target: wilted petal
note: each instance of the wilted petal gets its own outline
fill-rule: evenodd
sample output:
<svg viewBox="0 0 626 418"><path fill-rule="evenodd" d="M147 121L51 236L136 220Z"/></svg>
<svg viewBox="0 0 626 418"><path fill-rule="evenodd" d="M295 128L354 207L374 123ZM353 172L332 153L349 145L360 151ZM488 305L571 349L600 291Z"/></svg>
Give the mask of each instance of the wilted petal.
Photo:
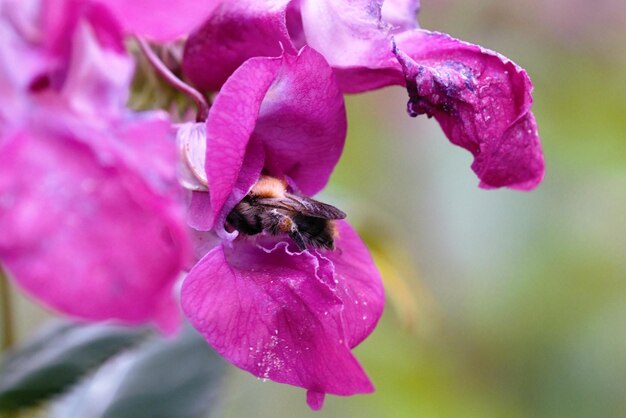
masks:
<svg viewBox="0 0 626 418"><path fill-rule="evenodd" d="M242 199L257 180L262 169L276 177L289 177L298 188L307 195L313 195L325 185L342 151L346 132L346 119L343 99L336 84L330 68L321 55L306 46L297 56L286 54L278 58L252 58L245 63L231 76L218 95L210 111L207 123L207 152L206 169L213 213L217 220L222 219Z"/></svg>
<svg viewBox="0 0 626 418"><path fill-rule="evenodd" d="M259 377L303 387L310 391L308 397L312 407L320 407L324 393L347 395L370 392L373 387L350 350L371 331L382 311L383 299L380 278L364 246L347 225L341 225L336 252L319 254L290 252L286 243L279 243L270 249L239 238L231 247L221 246L212 250L192 269L183 284L181 299L183 309L193 324L216 350L235 365Z"/></svg>
<svg viewBox="0 0 626 418"><path fill-rule="evenodd" d="M34 125L3 141L0 152L0 259L16 282L32 295L54 309L83 319L94 320L114 319L133 324L152 320L168 332L177 326L178 314L172 287L187 256L187 244L180 207L158 187L172 183L167 179L153 179L164 171L157 166L150 176L144 176L135 171L140 162L138 157L117 158L114 146L95 152L87 141L60 120L57 129ZM148 126L143 133L145 141L160 142L165 138L152 136L156 131L154 126ZM104 141L116 132L112 130L105 133L91 131L91 137ZM138 135L142 131L135 126L119 130ZM158 161L159 157L149 156L142 163ZM158 148L145 145L154 153Z"/></svg>
<svg viewBox="0 0 626 418"><path fill-rule="evenodd" d="M397 57L403 68L409 95L408 111L411 116L425 114L436 117L451 142L470 151L475 157L472 168L481 180L481 188L507 187L526 190L534 188L542 179L544 174L544 162L535 120L530 110L532 102L532 83L524 70L501 55L474 45L457 40L446 35L419 30L397 36Z"/></svg>
<svg viewBox="0 0 626 418"><path fill-rule="evenodd" d="M171 0L167 1L157 0L98 0L107 5L119 20L127 33L144 36L158 42L170 41L188 34L210 15L221 0Z"/></svg>
<svg viewBox="0 0 626 418"><path fill-rule="evenodd" d="M240 0L223 2L215 11L200 27L191 34L186 42L183 63L183 71L196 87L206 90L217 91L231 74L247 59L255 56L272 57L280 56L283 51L291 53L296 52L290 41L286 20L286 9L291 0Z"/></svg>

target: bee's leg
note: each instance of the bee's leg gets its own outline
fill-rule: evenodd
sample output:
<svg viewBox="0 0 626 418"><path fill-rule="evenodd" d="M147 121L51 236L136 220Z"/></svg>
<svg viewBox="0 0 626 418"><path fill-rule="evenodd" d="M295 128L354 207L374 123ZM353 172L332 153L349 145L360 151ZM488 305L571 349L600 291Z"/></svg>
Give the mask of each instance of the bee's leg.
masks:
<svg viewBox="0 0 626 418"><path fill-rule="evenodd" d="M269 229L275 234L282 233L287 234L294 240L300 251L304 251L306 247L303 237L299 231L296 223L292 219L289 215L280 212L276 210L272 210L269 215L272 219L272 223L275 227Z"/></svg>
<svg viewBox="0 0 626 418"><path fill-rule="evenodd" d="M302 251L306 250L306 246L303 238L299 231L295 227L293 231L289 233L289 236L294 240L300 251Z"/></svg>

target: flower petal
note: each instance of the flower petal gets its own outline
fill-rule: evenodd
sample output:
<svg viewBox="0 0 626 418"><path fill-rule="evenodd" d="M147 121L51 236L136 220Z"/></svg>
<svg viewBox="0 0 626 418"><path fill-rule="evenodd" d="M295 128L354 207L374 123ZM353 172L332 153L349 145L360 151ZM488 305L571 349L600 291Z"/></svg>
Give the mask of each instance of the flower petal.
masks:
<svg viewBox="0 0 626 418"><path fill-rule="evenodd" d="M403 83L403 78L392 52L392 44L388 33L412 26L409 22L413 19L413 28L416 24L415 15L410 13L410 9L417 6L414 1L404 0L397 0L386 6L382 0L303 0L300 8L302 24L307 44L322 54L333 68L342 92L347 93L359 93L384 87Z"/></svg>
<svg viewBox="0 0 626 418"><path fill-rule="evenodd" d="M417 17L420 10L420 0L384 0L382 7L382 21L391 27L391 33L398 33L418 28Z"/></svg>
<svg viewBox="0 0 626 418"><path fill-rule="evenodd" d="M233 242L232 247L224 246L213 249L191 270L182 287L181 300L184 311L193 324L219 353L234 364L258 377L299 386L310 390L307 397L312 408L320 408L324 393L343 395L370 392L374 389L350 349L370 332L381 314L383 302L382 288L379 277L364 246L347 224L342 224L337 243L339 250L332 253L314 254L307 252L295 253L289 250L287 243L279 243L270 248L254 245L251 241L239 239Z"/></svg>
<svg viewBox="0 0 626 418"><path fill-rule="evenodd" d="M211 207L210 196L208 192L191 192L190 202L188 209L188 225L198 231L207 231L211 230L214 223Z"/></svg>
<svg viewBox="0 0 626 418"><path fill-rule="evenodd" d="M221 0L171 0L165 2L161 0L135 0L131 1L121 0L99 0L109 8L121 22L125 32L135 35L144 36L158 42L164 42L174 40L179 37L186 35L210 15Z"/></svg>
<svg viewBox="0 0 626 418"><path fill-rule="evenodd" d="M198 88L211 91L217 91L232 73L245 61L249 58L258 56L271 57L279 56L284 51L291 53L296 52L290 41L286 23L286 10L290 0L240 0L223 2L201 26L190 35L185 45L183 64L183 71L187 77Z"/></svg>
<svg viewBox="0 0 626 418"><path fill-rule="evenodd" d="M183 123L178 127L176 140L179 153L178 159L179 163L178 172L179 181L184 189L195 191L207 191L207 181L205 169L206 151L206 123Z"/></svg>
<svg viewBox="0 0 626 418"><path fill-rule="evenodd" d="M122 34L114 18L103 5L90 2L67 0L42 0L38 1L8 1L0 5L0 30L2 41L2 52L0 56L0 67L7 69L0 76L0 90L13 112L13 122L25 113L29 113L27 101L42 92L60 92L77 112L98 114L118 112L125 107L134 65L124 48Z"/></svg>
<svg viewBox="0 0 626 418"><path fill-rule="evenodd" d="M388 39L384 42L378 42L376 48L372 49L371 53L366 56L361 57L360 61L341 67L334 68L337 81L342 92L353 94L370 91L393 85L404 85L404 77L401 69L393 53L393 45L391 39Z"/></svg>
<svg viewBox="0 0 626 418"><path fill-rule="evenodd" d="M351 226L345 221L337 221L338 235L336 242L336 250L331 252L325 252L319 255L329 260L334 268L334 276L337 281L336 292L339 297L344 303L343 313L344 329L350 347L355 347L373 331L383 311L384 305L384 290L381 277L365 245Z"/></svg>
<svg viewBox="0 0 626 418"><path fill-rule="evenodd" d="M2 130L15 119L16 115L20 115L26 112L28 107L23 93L41 70L49 65L49 59L43 56L22 37L9 16L11 8L8 6L16 6L12 3L0 2L0 98L0 136L4 135ZM15 65L20 62L19 66Z"/></svg>
<svg viewBox="0 0 626 418"><path fill-rule="evenodd" d="M501 55L474 45L457 40L446 35L417 29L398 36L396 54L403 69L409 94L408 110L410 115L426 114L435 117L452 143L469 150L475 157L472 168L481 180L480 186L484 188L507 187L524 190L528 190L537 186L544 176L544 162L535 120L530 110L532 102L532 83L524 70Z"/></svg>
<svg viewBox="0 0 626 418"><path fill-rule="evenodd" d="M278 58L252 58L245 63L231 76L218 95L211 109L207 123L207 150L206 169L213 213L217 220L223 220L228 213L245 195L257 180L262 169L276 177L289 177L302 192L311 196L323 188L340 156L344 144L347 124L343 99L334 79L332 71L321 55L306 46L297 56L286 54Z"/></svg>
<svg viewBox="0 0 626 418"><path fill-rule="evenodd" d="M419 9L419 0L399 0L387 1L383 4L382 0L363 0L347 1L343 0L263 1L246 0L235 2L224 2L204 24L189 37L185 47L183 70L187 77L200 89L217 90L242 62L249 58L257 56L278 56L282 50L290 54L306 44L321 53L337 73L341 91L355 93L401 83L388 34L417 27L416 16Z"/></svg>
<svg viewBox="0 0 626 418"><path fill-rule="evenodd" d="M116 18L111 13L107 7L95 1L69 0L42 0L37 3L37 16L32 16L30 24L32 27L30 31L31 42L37 43L48 54L57 59L57 69L50 69L51 85L56 88L64 82L66 69L70 55L75 47L72 42L78 23L83 22L92 28L97 42L101 47L122 54L126 53L123 41L123 33Z"/></svg>
<svg viewBox="0 0 626 418"><path fill-rule="evenodd" d="M312 390L307 390L306 398L308 406L313 410L320 410L323 406L325 395L323 392L319 392Z"/></svg>
<svg viewBox="0 0 626 418"><path fill-rule="evenodd" d="M343 97L337 85L332 71L322 55L308 47L304 47L297 57L287 54L283 55L283 67L267 93L259 112L259 116L253 136L261 141L264 145L266 155L264 168L268 174L279 177L288 176L304 194L313 195L319 192L326 184L334 167L338 161L344 146L347 129L347 121Z"/></svg>
<svg viewBox="0 0 626 418"><path fill-rule="evenodd" d="M207 144L205 165L208 186L210 193L213 218L217 220L222 212L227 201L233 192L240 176L246 154L246 150L255 126L261 104L281 65L281 58L253 58L246 62L232 75L216 97L208 116L207 123ZM248 183L248 189L256 182L262 166L262 161L258 167L259 173L243 178L241 183Z"/></svg>
<svg viewBox="0 0 626 418"><path fill-rule="evenodd" d="M342 67L351 66L366 61L365 57L373 50L379 49L379 44L387 44L387 34L382 30L381 11L383 0L303 0L301 6L302 22L307 44L322 54L328 61L332 67Z"/></svg>
<svg viewBox="0 0 626 418"><path fill-rule="evenodd" d="M174 136L169 120L161 112L131 113L125 107L133 62L124 52L121 30L104 5L92 1L42 0L33 2L9 2L0 4L2 16L12 28L9 52L0 54L2 68L18 45L29 44L28 54L50 58L27 66L28 81L10 74L6 77L22 103L11 103L14 113L0 131L0 231L0 259L17 283L50 307L82 319L97 320L115 319L132 324L154 320L165 332L177 328L179 316L173 293L173 286L188 255L182 203L177 200Z"/></svg>
<svg viewBox="0 0 626 418"><path fill-rule="evenodd" d="M11 275L26 291L52 308L83 319L94 320L114 319L134 324L153 320L167 332L178 325L178 313L172 287L188 254L182 214L177 203L153 186L164 182L142 177L130 163L133 159L124 161L105 151L94 152L88 141L77 137L78 133L70 131L57 112L58 126L57 130L32 123L29 128L4 140L0 149L0 230L0 259ZM165 139L151 135L156 132L154 126L148 126L143 133L153 143ZM102 141L115 133L115 129L104 132L92 131L91 136ZM142 131L135 126L128 131L137 136ZM160 174L160 169L156 167L152 176ZM50 120L49 115L42 120Z"/></svg>
<svg viewBox="0 0 626 418"><path fill-rule="evenodd" d="M85 21L79 21L73 35L71 56L67 73L62 89L62 93L68 100L71 106L78 112L98 114L106 113L111 114L117 113L124 108L127 101L130 82L134 68L133 62L130 56L104 47L98 43L94 29Z"/></svg>

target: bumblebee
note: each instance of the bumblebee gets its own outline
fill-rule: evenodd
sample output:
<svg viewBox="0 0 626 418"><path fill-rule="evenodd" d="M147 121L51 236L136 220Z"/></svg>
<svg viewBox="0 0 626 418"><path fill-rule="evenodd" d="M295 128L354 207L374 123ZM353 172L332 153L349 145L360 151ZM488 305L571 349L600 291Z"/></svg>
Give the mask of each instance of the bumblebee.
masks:
<svg viewBox="0 0 626 418"><path fill-rule="evenodd" d="M245 235L254 235L264 232L274 235L287 235L291 237L301 251L310 248L328 249L333 251L337 230L334 221L346 217L345 213L331 205L320 202L301 195L288 192L286 182L270 176L262 176L243 200L239 202L227 217L227 223L236 230Z"/></svg>

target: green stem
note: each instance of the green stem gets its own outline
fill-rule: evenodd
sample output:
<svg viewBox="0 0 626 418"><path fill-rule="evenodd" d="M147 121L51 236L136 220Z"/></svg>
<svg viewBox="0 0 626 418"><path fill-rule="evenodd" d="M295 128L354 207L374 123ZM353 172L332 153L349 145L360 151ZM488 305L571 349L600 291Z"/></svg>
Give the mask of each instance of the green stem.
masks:
<svg viewBox="0 0 626 418"><path fill-rule="evenodd" d="M146 57L148 61L160 76L173 87L194 101L197 109L196 118L196 122L203 122L207 120L209 109L209 104L203 95L197 90L181 80L164 64L151 48L146 40L141 37L136 38L139 47Z"/></svg>
<svg viewBox="0 0 626 418"><path fill-rule="evenodd" d="M2 344L1 349L5 350L13 345L15 341L14 324L11 290L6 276L0 267L0 309L2 317Z"/></svg>

